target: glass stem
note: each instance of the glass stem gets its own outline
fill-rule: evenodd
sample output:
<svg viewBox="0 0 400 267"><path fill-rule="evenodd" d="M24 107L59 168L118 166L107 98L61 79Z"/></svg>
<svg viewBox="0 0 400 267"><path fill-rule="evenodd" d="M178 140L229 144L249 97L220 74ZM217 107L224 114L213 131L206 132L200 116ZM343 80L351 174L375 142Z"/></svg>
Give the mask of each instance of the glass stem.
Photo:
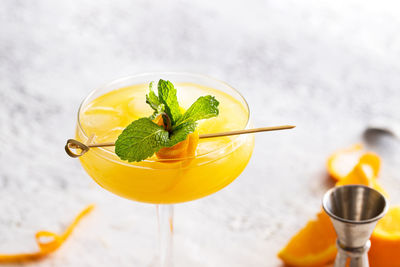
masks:
<svg viewBox="0 0 400 267"><path fill-rule="evenodd" d="M158 224L159 238L159 258L161 267L173 267L172 260L172 255L173 233L173 205L166 205L160 204L162 205L156 205L157 213Z"/></svg>

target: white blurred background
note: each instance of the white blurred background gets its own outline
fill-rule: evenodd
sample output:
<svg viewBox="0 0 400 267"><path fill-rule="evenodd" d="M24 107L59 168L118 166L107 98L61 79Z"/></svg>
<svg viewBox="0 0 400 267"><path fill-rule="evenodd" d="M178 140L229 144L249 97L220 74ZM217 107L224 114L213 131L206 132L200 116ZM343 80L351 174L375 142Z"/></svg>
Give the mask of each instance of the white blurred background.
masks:
<svg viewBox="0 0 400 267"><path fill-rule="evenodd" d="M301 226L319 210L321 196L332 184L326 176L325 160L332 151L362 141L362 134L369 121L381 117L397 123L400 119L400 4L396 1L323 1L319 0L293 1L254 0L244 1L132 1L126 0L104 1L1 0L0 8L0 211L0 254L35 250L34 233L41 229L61 231L80 209L93 201L98 207L78 228L61 249L43 261L30 265L39 267L62 266L102 267L107 266L154 266L157 240L155 209L149 205L131 202L112 195L94 184L75 159L68 158L63 149L66 139L73 137L77 110L82 99L93 89L120 76L151 71L183 71L207 74L227 82L239 90L249 102L255 126L293 123L298 127L292 131L257 135L255 151L248 167L234 183L211 197L176 206L175 259L178 266L281 266L275 254ZM392 196L392 203L400 203L399 144L390 138L381 138L369 146L383 156L382 183Z"/></svg>

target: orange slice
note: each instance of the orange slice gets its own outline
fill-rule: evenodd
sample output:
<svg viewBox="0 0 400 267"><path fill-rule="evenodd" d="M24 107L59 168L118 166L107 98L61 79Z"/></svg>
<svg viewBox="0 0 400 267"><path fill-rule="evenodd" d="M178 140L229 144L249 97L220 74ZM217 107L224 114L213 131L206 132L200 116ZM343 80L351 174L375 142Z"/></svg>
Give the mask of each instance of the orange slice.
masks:
<svg viewBox="0 0 400 267"><path fill-rule="evenodd" d="M349 185L352 184L359 184L368 186L372 186L372 177L368 175L368 165L367 167L361 164L357 164L349 174L344 178L343 178L336 183L335 186Z"/></svg>
<svg viewBox="0 0 400 267"><path fill-rule="evenodd" d="M366 152L368 153L363 154L359 160L360 164L364 164L370 167L370 170L368 171L370 176L373 176L375 179L379 177L379 173L381 165L381 160L379 156L375 153L371 152Z"/></svg>
<svg viewBox="0 0 400 267"><path fill-rule="evenodd" d="M294 266L322 266L331 262L335 259L337 251L335 244L336 234L328 216L322 211L317 214L317 218L308 222L306 226L298 232L280 252L279 251L278 257L282 259L287 265Z"/></svg>
<svg viewBox="0 0 400 267"><path fill-rule="evenodd" d="M333 179L337 181L341 180L349 174L352 169L357 163L362 154L362 150L363 148L361 144L357 144L348 148L342 149L337 151L330 156L327 161L327 166L328 172Z"/></svg>
<svg viewBox="0 0 400 267"><path fill-rule="evenodd" d="M396 206L389 209L388 213L378 223L371 237L371 241L372 245L369 254L369 258L371 267L400 267L400 259L399 255L400 251L400 206Z"/></svg>
<svg viewBox="0 0 400 267"><path fill-rule="evenodd" d="M355 165L360 161L366 164L371 167L370 171L377 179L380 169L381 161L378 155L372 152L368 152L364 153L363 148L361 144L357 144L348 148L337 151L328 158L327 165L328 172L334 180L339 181L347 176L352 170Z"/></svg>
<svg viewBox="0 0 400 267"><path fill-rule="evenodd" d="M344 178L340 180L336 183L336 186L355 184L359 184L368 186L378 191L384 195L384 196L388 197L387 193L375 178L374 174L371 171L371 166L360 159L360 161L348 175Z"/></svg>
<svg viewBox="0 0 400 267"><path fill-rule="evenodd" d="M35 236L37 244L39 248L38 252L29 253L11 254L0 254L0 263L15 263L32 261L40 259L57 250L64 242L67 239L81 219L91 211L94 207L94 205L90 205L79 213L73 222L68 227L63 234L59 235L55 233L47 231L43 231L37 232ZM44 237L49 241L43 241Z"/></svg>

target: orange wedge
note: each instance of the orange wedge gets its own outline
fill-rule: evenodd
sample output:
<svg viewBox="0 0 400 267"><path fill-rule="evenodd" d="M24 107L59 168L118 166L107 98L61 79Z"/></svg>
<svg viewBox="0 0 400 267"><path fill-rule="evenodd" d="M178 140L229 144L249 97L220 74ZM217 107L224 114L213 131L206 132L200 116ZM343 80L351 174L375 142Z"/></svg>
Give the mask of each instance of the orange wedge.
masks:
<svg viewBox="0 0 400 267"><path fill-rule="evenodd" d="M327 161L327 170L330 175L334 180L338 181L342 179L347 176L352 169L357 163L362 155L362 150L363 148L361 144L357 144L348 148L342 149L337 151L330 156Z"/></svg>
<svg viewBox="0 0 400 267"><path fill-rule="evenodd" d="M367 170L369 169L365 167L365 166L361 164L357 164L349 174L344 178L338 181L335 185L336 186L348 185L353 184L359 184L368 186L372 186L372 177L368 175Z"/></svg>
<svg viewBox="0 0 400 267"><path fill-rule="evenodd" d="M371 267L400 267L400 259L399 255L400 251L400 206L396 206L389 209L388 213L378 223L371 237L371 241L372 245L369 254L369 258Z"/></svg>
<svg viewBox="0 0 400 267"><path fill-rule="evenodd" d="M372 175L375 179L379 177L379 173L381 166L381 160L379 156L375 153L371 152L366 152L368 153L363 154L360 159L359 162L368 166L372 169L369 170L369 175Z"/></svg>
<svg viewBox="0 0 400 267"><path fill-rule="evenodd" d="M334 180L339 181L347 176L352 170L355 165L360 161L366 164L371 167L371 171L373 175L377 178L379 173L381 163L380 159L378 155L372 152L368 152L364 153L363 148L361 144L357 144L348 148L337 151L328 158L327 165L328 172Z"/></svg>
<svg viewBox="0 0 400 267"><path fill-rule="evenodd" d="M317 214L317 218L308 222L306 226L297 233L282 250L278 253L278 257L282 259L288 266L323 266L333 261L337 252L335 244L336 234L328 216L322 211Z"/></svg>
<svg viewBox="0 0 400 267"><path fill-rule="evenodd" d="M359 163L355 166L353 170L344 178L340 180L336 183L336 186L346 185L353 184L359 184L368 186L378 191L384 195L384 196L388 197L387 193L375 178L374 174L371 170L372 166L367 163L361 159L360 159Z"/></svg>

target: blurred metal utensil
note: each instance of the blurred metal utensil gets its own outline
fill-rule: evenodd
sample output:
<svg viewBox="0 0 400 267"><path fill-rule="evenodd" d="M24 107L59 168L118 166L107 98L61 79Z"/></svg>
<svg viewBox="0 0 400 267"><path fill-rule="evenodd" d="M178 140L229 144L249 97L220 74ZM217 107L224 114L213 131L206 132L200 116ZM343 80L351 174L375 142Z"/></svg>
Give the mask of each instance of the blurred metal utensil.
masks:
<svg viewBox="0 0 400 267"><path fill-rule="evenodd" d="M367 138L370 137L374 137L380 135L389 135L396 138L396 139L400 139L400 124L398 120L389 118L390 117L376 117L368 123L368 125L365 131L364 130L364 134Z"/></svg>
<svg viewBox="0 0 400 267"><path fill-rule="evenodd" d="M388 207L387 201L383 195L374 189L361 185L349 185L332 188L323 196L323 207L325 211L330 217L337 234L337 241L338 253L335 262L335 267L345 267L349 257L350 259L350 267L367 267L369 266L367 253L371 245L369 239L378 220L382 218L387 211Z"/></svg>

